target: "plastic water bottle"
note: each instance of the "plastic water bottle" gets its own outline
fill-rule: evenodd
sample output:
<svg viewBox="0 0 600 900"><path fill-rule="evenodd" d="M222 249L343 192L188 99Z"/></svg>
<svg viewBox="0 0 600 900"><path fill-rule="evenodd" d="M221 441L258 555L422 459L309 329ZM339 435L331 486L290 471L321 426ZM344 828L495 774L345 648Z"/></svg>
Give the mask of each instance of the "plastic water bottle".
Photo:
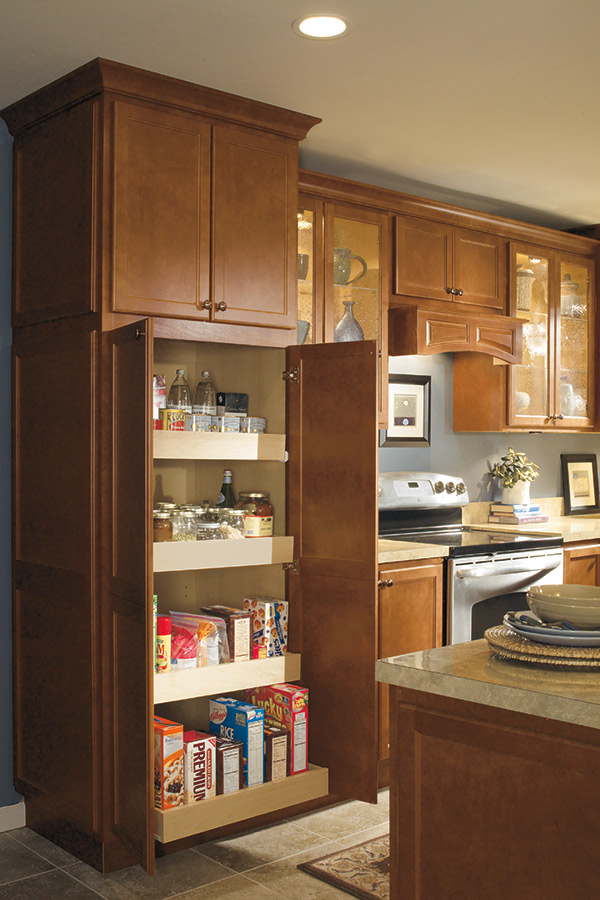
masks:
<svg viewBox="0 0 600 900"><path fill-rule="evenodd" d="M177 369L175 379L171 385L167 400L167 408L178 409L191 413L192 411L191 390L185 378L185 373L184 369Z"/></svg>
<svg viewBox="0 0 600 900"><path fill-rule="evenodd" d="M206 370L201 373L201 378L196 387L193 404L193 414L202 414L216 416L217 412L216 407L216 391L211 379L209 370Z"/></svg>

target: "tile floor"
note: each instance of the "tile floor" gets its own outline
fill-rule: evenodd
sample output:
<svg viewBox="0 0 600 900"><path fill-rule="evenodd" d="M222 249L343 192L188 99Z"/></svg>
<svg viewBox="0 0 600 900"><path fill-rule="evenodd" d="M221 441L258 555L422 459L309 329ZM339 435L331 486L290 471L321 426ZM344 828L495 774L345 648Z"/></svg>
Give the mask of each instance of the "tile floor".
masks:
<svg viewBox="0 0 600 900"><path fill-rule="evenodd" d="M21 828L0 834L0 900L133 900L167 900L272 900L276 896L281 900L348 900L349 895L297 870L297 864L387 833L389 809L388 790L380 791L377 806L353 801L286 820L277 824L195 847L158 859L156 876L150 877L138 866L104 876L27 828Z"/></svg>

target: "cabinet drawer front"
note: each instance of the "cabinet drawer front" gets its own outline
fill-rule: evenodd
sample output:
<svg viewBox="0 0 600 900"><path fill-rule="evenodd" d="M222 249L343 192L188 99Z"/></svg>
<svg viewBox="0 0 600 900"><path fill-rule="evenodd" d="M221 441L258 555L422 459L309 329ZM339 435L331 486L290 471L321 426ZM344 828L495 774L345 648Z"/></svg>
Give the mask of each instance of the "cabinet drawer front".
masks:
<svg viewBox="0 0 600 900"><path fill-rule="evenodd" d="M203 301L209 299L210 149L210 125L196 118L118 102L115 106L114 160L114 284L113 305L114 311L207 319L209 312L201 309Z"/></svg>

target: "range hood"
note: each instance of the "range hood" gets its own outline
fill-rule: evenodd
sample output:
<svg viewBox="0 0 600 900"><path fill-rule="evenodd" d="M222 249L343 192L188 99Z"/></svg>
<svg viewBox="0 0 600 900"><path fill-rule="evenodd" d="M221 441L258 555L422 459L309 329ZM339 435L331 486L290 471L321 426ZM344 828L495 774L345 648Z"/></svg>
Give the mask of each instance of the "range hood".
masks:
<svg viewBox="0 0 600 900"><path fill-rule="evenodd" d="M522 363L522 331L524 320L507 316L464 313L460 311L439 311L419 305L404 304L390 307L388 313L388 351L390 356L397 356L418 354L425 355L446 352L460 352L471 351L485 354L511 364Z"/></svg>

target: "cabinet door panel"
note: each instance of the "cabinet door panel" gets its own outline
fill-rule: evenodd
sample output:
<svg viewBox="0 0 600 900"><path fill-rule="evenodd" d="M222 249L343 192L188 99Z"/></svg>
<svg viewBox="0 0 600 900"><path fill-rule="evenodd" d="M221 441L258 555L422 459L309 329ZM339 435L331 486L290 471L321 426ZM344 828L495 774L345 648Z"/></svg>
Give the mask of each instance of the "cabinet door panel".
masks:
<svg viewBox="0 0 600 900"><path fill-rule="evenodd" d="M295 328L297 323L296 279L297 275L297 145L273 136L259 136L238 129L215 126L213 132L213 294L216 321ZM219 310L219 304L224 304L226 308Z"/></svg>
<svg viewBox="0 0 600 900"><path fill-rule="evenodd" d="M209 312L202 309L202 302L209 299L210 189L210 125L195 118L118 102L115 106L114 260L114 288L113 307L115 311L203 319L208 319Z"/></svg>
<svg viewBox="0 0 600 900"><path fill-rule="evenodd" d="M384 566L380 568L380 581L392 580L393 584L381 588L379 594L379 620L378 624L379 640L378 658L382 658L429 649L442 645L443 591L443 567L440 559L416 564L412 563ZM379 684L379 759L389 758L389 689L387 685Z"/></svg>
<svg viewBox="0 0 600 900"><path fill-rule="evenodd" d="M376 400L377 354L375 342L352 342L288 348L288 369L298 368L299 382L289 382L287 398L288 468L288 530L294 537L295 554L299 559L299 575L288 576L290 604L300 622L299 647L303 655L302 681L310 689L309 759L330 769L330 790L340 797L375 801L377 788L376 687L373 668L377 646L376 635L377 512L376 491L377 459L377 409Z"/></svg>
<svg viewBox="0 0 600 900"><path fill-rule="evenodd" d="M154 868L152 695L152 639L153 629L151 595L152 582L151 501L152 467L151 444L151 324L150 320L105 334L104 363L110 390L105 391L105 421L111 424L104 437L103 450L107 463L103 470L106 474L104 520L104 600L103 635L106 657L114 661L106 674L107 698L105 724L107 743L114 765L108 776L113 790L107 798L107 815L114 836L136 852L139 863L149 871Z"/></svg>
<svg viewBox="0 0 600 900"><path fill-rule="evenodd" d="M506 241L499 237L466 229L454 228L454 289L463 291L463 295L454 295L455 301L501 311L505 311L507 306L506 277Z"/></svg>
<svg viewBox="0 0 600 900"><path fill-rule="evenodd" d="M600 587L600 544L595 544L564 547L564 584L580 584Z"/></svg>
<svg viewBox="0 0 600 900"><path fill-rule="evenodd" d="M442 300L447 301L453 299L446 289L453 288L452 265L452 227L439 223L413 217L396 216L396 276L395 293L409 296Z"/></svg>

